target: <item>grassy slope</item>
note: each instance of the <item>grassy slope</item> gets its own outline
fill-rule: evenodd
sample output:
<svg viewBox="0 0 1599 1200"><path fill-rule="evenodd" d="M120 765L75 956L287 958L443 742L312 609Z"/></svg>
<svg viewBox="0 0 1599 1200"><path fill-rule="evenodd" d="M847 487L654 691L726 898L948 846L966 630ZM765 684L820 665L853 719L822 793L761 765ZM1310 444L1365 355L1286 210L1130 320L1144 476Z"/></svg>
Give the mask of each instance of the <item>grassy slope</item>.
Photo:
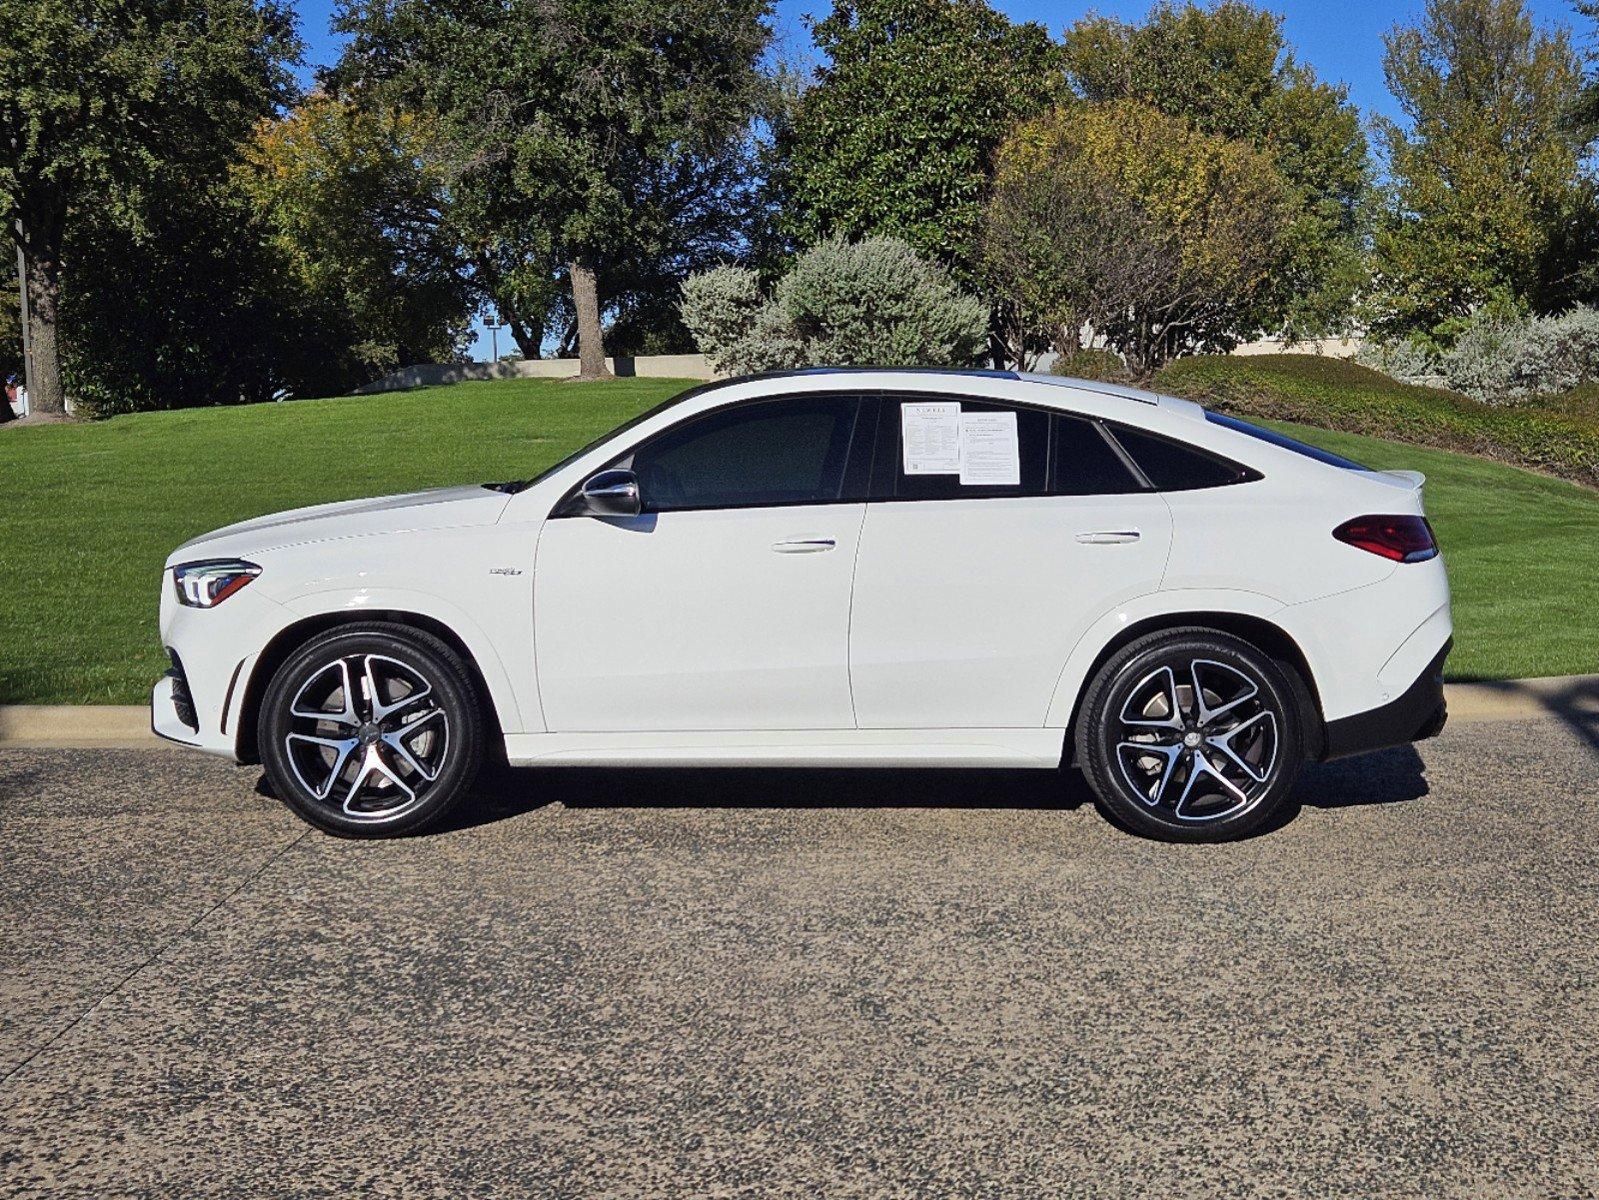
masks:
<svg viewBox="0 0 1599 1200"><path fill-rule="evenodd" d="M124 703L141 701L164 666L155 632L156 578L167 552L188 537L238 519L299 505L443 484L528 476L600 432L685 386L673 381L627 380L601 386L538 381L469 384L397 395L123 417L97 424L8 430L0 434L0 477L6 484L6 519L0 527L0 592L8 601L0 626L0 703ZM1599 561L1599 493L1480 460L1318 430L1294 432L1379 467L1411 466L1429 474L1428 501L1450 561L1457 596L1458 648L1450 666L1455 677L1503 677L1599 670L1599 597L1593 564Z"/></svg>
<svg viewBox="0 0 1599 1200"><path fill-rule="evenodd" d="M0 622L0 703L125 703L142 701L165 666L156 631L157 580L165 557L179 542L227 523L289 507L449 484L531 476L603 431L687 386L681 381L631 379L598 386L541 380L477 383L391 395L126 416L95 424L30 427L0 431L0 480L4 481L5 516L0 531L0 593L6 600Z"/></svg>
<svg viewBox="0 0 1599 1200"><path fill-rule="evenodd" d="M1307 355L1235 357L1207 356L1176 360L1157 375L1155 388L1246 416L1302 422L1309 425L1470 453L1548 472L1599 487L1599 403L1592 388L1536 402L1494 407L1445 390L1403 384L1350 361Z"/></svg>

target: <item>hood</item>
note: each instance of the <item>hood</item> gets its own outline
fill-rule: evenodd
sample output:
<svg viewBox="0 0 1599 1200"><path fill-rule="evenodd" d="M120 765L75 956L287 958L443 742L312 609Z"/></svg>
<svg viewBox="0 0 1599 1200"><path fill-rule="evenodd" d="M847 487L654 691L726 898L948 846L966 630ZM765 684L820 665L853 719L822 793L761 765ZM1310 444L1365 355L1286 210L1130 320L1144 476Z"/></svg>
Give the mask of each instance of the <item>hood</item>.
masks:
<svg viewBox="0 0 1599 1200"><path fill-rule="evenodd" d="M243 556L285 546L334 538L494 524L510 499L509 495L473 484L396 495L318 505L272 514L225 526L184 543L168 557L168 565L202 557Z"/></svg>

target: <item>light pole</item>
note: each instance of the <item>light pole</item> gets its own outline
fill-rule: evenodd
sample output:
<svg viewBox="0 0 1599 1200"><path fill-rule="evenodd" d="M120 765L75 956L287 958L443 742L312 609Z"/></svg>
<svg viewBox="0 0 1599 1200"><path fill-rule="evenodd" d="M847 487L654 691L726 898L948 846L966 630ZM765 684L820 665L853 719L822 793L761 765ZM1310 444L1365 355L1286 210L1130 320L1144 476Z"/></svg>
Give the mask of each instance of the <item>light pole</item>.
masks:
<svg viewBox="0 0 1599 1200"><path fill-rule="evenodd" d="M499 360L497 336L498 332L505 324L497 314L492 314L484 318L484 327L491 333L491 363L497 364Z"/></svg>

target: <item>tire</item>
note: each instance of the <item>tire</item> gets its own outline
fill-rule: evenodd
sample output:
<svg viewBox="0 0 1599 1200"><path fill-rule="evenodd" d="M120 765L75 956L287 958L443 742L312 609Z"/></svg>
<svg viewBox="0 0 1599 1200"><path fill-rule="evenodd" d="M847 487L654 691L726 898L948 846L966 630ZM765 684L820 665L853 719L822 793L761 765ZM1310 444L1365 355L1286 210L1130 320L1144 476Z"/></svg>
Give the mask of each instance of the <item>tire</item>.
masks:
<svg viewBox="0 0 1599 1200"><path fill-rule="evenodd" d="M1292 670L1250 644L1229 634L1197 627L1160 631L1136 639L1114 654L1094 676L1084 696L1077 734L1078 761L1106 814L1118 824L1148 837L1173 842L1222 842L1249 836L1268 824L1287 801L1304 758L1305 716Z"/></svg>
<svg viewBox="0 0 1599 1200"><path fill-rule="evenodd" d="M262 763L274 792L307 822L329 833L350 838L384 838L416 833L441 818L469 791L484 756L485 722L478 697L460 657L442 640L424 631L383 622L339 626L299 648L275 673L262 700L257 729Z"/></svg>

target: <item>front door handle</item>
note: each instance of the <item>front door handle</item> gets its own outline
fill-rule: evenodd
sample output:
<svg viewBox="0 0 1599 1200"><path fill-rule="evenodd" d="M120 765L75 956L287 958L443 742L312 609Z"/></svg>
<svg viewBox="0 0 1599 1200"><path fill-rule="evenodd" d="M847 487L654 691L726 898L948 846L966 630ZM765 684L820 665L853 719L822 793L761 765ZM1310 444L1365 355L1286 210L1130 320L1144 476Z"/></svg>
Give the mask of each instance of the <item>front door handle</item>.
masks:
<svg viewBox="0 0 1599 1200"><path fill-rule="evenodd" d="M823 552L833 550L837 544L834 538L797 538L779 541L773 544L771 548L774 552L790 554Z"/></svg>
<svg viewBox="0 0 1599 1200"><path fill-rule="evenodd" d="M1081 532L1076 535L1076 541L1085 544L1124 544L1138 541L1141 533L1137 530L1111 530L1109 531L1097 531Z"/></svg>

